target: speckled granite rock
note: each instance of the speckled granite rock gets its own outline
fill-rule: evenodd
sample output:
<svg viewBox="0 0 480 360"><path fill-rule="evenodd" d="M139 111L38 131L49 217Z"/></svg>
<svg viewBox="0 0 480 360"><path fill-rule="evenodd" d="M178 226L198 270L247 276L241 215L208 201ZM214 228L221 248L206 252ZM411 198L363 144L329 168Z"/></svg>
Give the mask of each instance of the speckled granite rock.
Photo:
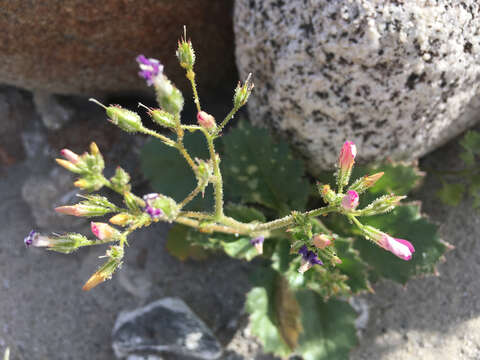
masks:
<svg viewBox="0 0 480 360"><path fill-rule="evenodd" d="M480 5L474 0L463 1L443 0L435 2L398 1L384 2L369 0L318 1L238 0L235 6L234 28L236 39L236 55L241 78L251 71L254 75L255 90L248 107L251 118L257 124L266 124L291 138L292 143L307 157L311 159L310 168L329 168L335 163L340 145L346 138L358 143L360 158L370 161L388 156L395 159L411 159L427 153L478 120L478 101L471 103L479 88L480 65L478 58L479 53Z"/></svg>
<svg viewBox="0 0 480 360"><path fill-rule="evenodd" d="M198 54L197 69L199 73L199 86L203 89L217 89L222 83L230 89L236 78L233 54L233 38L231 13L232 1L145 0L137 1L113 1L49 0L30 2L22 0L2 1L0 8L0 82L34 90L40 89L48 92L62 94L83 94L88 96L106 93L145 90L145 82L138 78L135 57L140 53L159 58L164 64L166 73L186 88L187 83L184 79L184 71L179 66L175 57L176 44L185 23ZM206 75L215 68L215 77Z"/></svg>
<svg viewBox="0 0 480 360"><path fill-rule="evenodd" d="M211 331L190 309L183 300L176 298L164 298L137 309L120 313L115 324L112 335L113 341L112 346L118 359L133 355L143 356L142 358L149 356L165 356L169 359L213 360L219 358L222 352L221 346Z"/></svg>

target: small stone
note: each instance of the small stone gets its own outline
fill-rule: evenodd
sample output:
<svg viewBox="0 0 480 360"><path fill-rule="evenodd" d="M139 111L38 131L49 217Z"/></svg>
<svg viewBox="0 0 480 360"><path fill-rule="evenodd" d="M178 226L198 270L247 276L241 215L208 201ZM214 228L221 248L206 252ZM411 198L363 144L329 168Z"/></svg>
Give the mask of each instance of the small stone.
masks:
<svg viewBox="0 0 480 360"><path fill-rule="evenodd" d="M44 125L50 130L57 130L61 128L73 118L74 110L66 105L62 104L56 96L47 92L41 91L33 91L33 101L35 105L36 109L40 116Z"/></svg>
<svg viewBox="0 0 480 360"><path fill-rule="evenodd" d="M211 331L191 310L180 298L163 298L138 309L121 312L116 321L112 336L112 346L117 358L140 359L151 360L166 357L170 359L187 359L211 360L218 359L222 353L221 346Z"/></svg>

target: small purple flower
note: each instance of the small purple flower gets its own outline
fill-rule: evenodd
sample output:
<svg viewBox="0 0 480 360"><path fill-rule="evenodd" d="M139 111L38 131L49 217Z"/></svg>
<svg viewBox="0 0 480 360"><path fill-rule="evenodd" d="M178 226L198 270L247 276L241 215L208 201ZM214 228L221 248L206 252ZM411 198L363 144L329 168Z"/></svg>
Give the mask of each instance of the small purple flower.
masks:
<svg viewBox="0 0 480 360"><path fill-rule="evenodd" d="M51 239L46 236L44 236L37 232L33 230L28 234L28 236L24 238L24 244L28 247L32 246L37 247L46 247L51 246Z"/></svg>
<svg viewBox="0 0 480 360"><path fill-rule="evenodd" d="M139 75L144 78L147 82L148 86L152 85L157 77L163 73L163 66L158 60L151 58L147 58L142 54L135 58L139 65L140 69Z"/></svg>
<svg viewBox="0 0 480 360"><path fill-rule="evenodd" d="M310 269L313 265L323 265L323 262L320 260L315 252L308 250L307 246L303 245L299 250L298 253L303 256L302 257L302 264L299 269L298 271L302 274L306 271Z"/></svg>
<svg viewBox="0 0 480 360"><path fill-rule="evenodd" d="M258 236L258 237L251 239L250 242L256 249L259 254L262 254L263 252L263 245L265 238L262 236Z"/></svg>
<svg viewBox="0 0 480 360"><path fill-rule="evenodd" d="M144 211L151 216L152 220L160 217L164 215L163 211L159 208L155 208L152 204L152 202L160 196L156 193L151 193L143 196L143 200L145 201L146 205Z"/></svg>

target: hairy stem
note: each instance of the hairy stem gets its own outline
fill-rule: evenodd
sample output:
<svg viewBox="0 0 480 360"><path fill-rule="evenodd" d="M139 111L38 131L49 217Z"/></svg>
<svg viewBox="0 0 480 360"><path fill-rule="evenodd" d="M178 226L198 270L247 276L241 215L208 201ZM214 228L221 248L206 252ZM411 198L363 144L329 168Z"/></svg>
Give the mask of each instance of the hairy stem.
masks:
<svg viewBox="0 0 480 360"><path fill-rule="evenodd" d="M182 208L195 198L204 188L205 187L200 184L197 184L197 187L179 204L180 208Z"/></svg>
<svg viewBox="0 0 480 360"><path fill-rule="evenodd" d="M221 132L221 131L233 117L239 109L239 108L234 107L227 115L220 125L218 127L216 131L215 130L215 135L216 135Z"/></svg>
<svg viewBox="0 0 480 360"><path fill-rule="evenodd" d="M188 78L190 82L192 87L194 97L194 101L196 105L198 113L199 112L201 111L201 109L199 97L197 91L195 79L195 74L193 70L191 69L189 69L186 74L187 80Z"/></svg>
<svg viewBox="0 0 480 360"><path fill-rule="evenodd" d="M221 173L219 167L219 162L216 155L213 142L213 136L207 133L209 132L203 132L206 136L211 160L213 165L215 180L213 184L214 185L215 207L215 219L218 220L222 219L223 215L223 182Z"/></svg>
<svg viewBox="0 0 480 360"><path fill-rule="evenodd" d="M142 131L143 133L157 138L164 142L167 145L171 146L175 146L176 144L176 142L169 138L156 132L156 131L147 128L143 128Z"/></svg>

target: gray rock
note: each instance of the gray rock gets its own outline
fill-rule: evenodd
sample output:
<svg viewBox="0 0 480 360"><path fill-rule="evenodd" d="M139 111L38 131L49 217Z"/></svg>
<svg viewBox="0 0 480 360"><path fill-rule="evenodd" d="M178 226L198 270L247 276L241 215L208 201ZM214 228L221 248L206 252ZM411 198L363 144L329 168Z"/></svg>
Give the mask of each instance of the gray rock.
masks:
<svg viewBox="0 0 480 360"><path fill-rule="evenodd" d="M33 94L33 99L37 112L39 113L44 124L49 130L57 130L70 121L73 115L73 109L66 106L59 101L58 97L47 92L43 91L35 91Z"/></svg>
<svg viewBox="0 0 480 360"><path fill-rule="evenodd" d="M113 331L113 348L117 358L124 358L131 355L146 356L158 356L170 359L217 359L221 356L222 350L220 345L211 331L190 309L180 298L164 298L132 311L122 312L117 319Z"/></svg>
<svg viewBox="0 0 480 360"><path fill-rule="evenodd" d="M476 0L461 1L445 0L433 2L400 1L382 2L370 0L315 1L237 0L235 6L234 27L236 39L236 57L241 77L245 78L250 71L254 74L255 91L248 104L251 119L257 124L266 124L290 138L292 143L309 159L311 169L332 167L336 161L340 147L346 139L356 142L359 148L359 158L368 161L383 159L387 156L396 159L414 159L439 146L478 120L478 99L472 100L479 90L480 64L478 60L480 19L477 15L480 6Z"/></svg>

